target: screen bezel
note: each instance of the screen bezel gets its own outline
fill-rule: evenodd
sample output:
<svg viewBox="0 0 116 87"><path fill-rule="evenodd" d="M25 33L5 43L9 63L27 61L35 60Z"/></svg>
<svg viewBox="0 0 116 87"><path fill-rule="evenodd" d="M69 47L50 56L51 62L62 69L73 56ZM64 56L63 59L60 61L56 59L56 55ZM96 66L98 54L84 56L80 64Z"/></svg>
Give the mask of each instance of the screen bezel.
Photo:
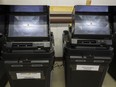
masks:
<svg viewBox="0 0 116 87"><path fill-rule="evenodd" d="M76 5L75 7L74 5L75 12L78 13L78 12L81 13L81 12L84 13L89 13L87 12L92 13L108 13L109 11L109 6L105 6L95 5L88 6L84 5ZM83 7L88 9L89 7L89 10L85 10L81 11L83 10L78 10L78 7L82 7L83 9ZM93 9L98 8L98 10L90 10L91 7Z"/></svg>
<svg viewBox="0 0 116 87"><path fill-rule="evenodd" d="M47 31L48 35L47 37L9 37L8 34L8 30L9 20L8 19L7 21L7 22L6 26L7 24L6 29L6 33L7 31L6 36L8 41L36 41L40 40L38 41L43 40L48 40L50 36L50 28L49 15L50 17L49 12L49 6L43 6L46 11L44 12L10 12L10 10L7 14L7 20L8 18L9 19L10 14L11 15L18 16L33 16L46 15L47 16L47 20L48 32ZM9 10L10 8L12 6L9 6Z"/></svg>
<svg viewBox="0 0 116 87"><path fill-rule="evenodd" d="M10 25L8 25L8 34L7 35L8 37L48 37L48 29L47 28L48 28L48 24L46 23L46 27L47 27L46 30L47 30L47 35L46 36L11 36L9 35L9 30L11 30L9 28ZM13 16L19 16L19 15L10 15L10 17L13 17ZM46 16L47 17L46 15L39 15L38 18L39 16ZM21 16L21 15L20 15ZM24 15L23 15L24 16ZM10 19L10 18L9 19Z"/></svg>
<svg viewBox="0 0 116 87"><path fill-rule="evenodd" d="M74 27L74 29L72 33L74 34L71 36L76 37L80 37L85 38L83 37L94 38L102 38L111 37L111 31L110 26L110 22L109 23L110 34L105 35L103 34L104 35L100 34L77 34L73 33L75 32L75 20L74 21L73 27L74 25L73 29ZM75 15L87 15L98 16L108 16L108 20L110 21L109 17L110 14L108 13L95 13L91 12L93 13L85 12L87 13L83 12L85 13L81 12L80 12L77 14L77 13L76 11L73 17L74 20L75 18Z"/></svg>
<svg viewBox="0 0 116 87"><path fill-rule="evenodd" d="M19 14L24 13L49 13L49 6L45 5L10 5L8 8L8 12L11 13L21 13ZM31 6L31 8L36 7L43 7L43 11L36 11L32 12L28 11L24 12L26 11L21 11L11 10L15 8L13 7L26 7L26 6L30 8Z"/></svg>
<svg viewBox="0 0 116 87"><path fill-rule="evenodd" d="M41 40L41 38L45 39L48 38L49 34L49 24L48 26L49 22L47 19L47 25L48 29L47 32L47 36L44 37L40 36L42 37L36 36L32 37L34 36L29 37L31 36L28 37L24 36L25 37L21 36L20 37L18 36L19 37L14 37L8 36L9 28L9 24L7 27L7 38L11 40L32 40L33 37L33 40L39 40L37 39ZM36 16L34 15L11 15L14 16ZM43 15L42 13L41 15ZM38 14L37 16L39 16ZM9 14L9 16L10 16L10 15ZM47 18L48 20L48 17Z"/></svg>

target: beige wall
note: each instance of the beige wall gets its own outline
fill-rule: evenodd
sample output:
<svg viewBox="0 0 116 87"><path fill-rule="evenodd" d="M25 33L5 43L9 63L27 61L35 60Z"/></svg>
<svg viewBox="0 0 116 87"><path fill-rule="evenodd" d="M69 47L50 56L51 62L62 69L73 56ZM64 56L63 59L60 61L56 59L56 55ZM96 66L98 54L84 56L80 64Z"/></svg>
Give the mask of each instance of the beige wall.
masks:
<svg viewBox="0 0 116 87"><path fill-rule="evenodd" d="M9 4L13 5L11 4L20 5L44 5L59 6L72 6L80 4L82 5L83 3L83 5L86 4L86 0L0 0L0 4ZM116 0L92 0L92 5L116 5Z"/></svg>
<svg viewBox="0 0 116 87"><path fill-rule="evenodd" d="M52 31L54 35L54 39L55 47L54 45L55 52L55 56L58 57L62 57L63 55L63 49L62 36L64 30L68 30L68 24L62 24L58 23L60 24L51 24L51 31Z"/></svg>

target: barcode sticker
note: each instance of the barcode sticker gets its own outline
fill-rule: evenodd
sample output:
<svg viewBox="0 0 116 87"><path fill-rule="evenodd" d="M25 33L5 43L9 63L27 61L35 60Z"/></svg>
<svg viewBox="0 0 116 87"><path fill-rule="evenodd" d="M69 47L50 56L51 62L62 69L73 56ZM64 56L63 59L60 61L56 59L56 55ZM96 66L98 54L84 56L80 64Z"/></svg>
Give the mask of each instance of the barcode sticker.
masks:
<svg viewBox="0 0 116 87"><path fill-rule="evenodd" d="M50 47L50 42L44 42L44 47Z"/></svg>
<svg viewBox="0 0 116 87"><path fill-rule="evenodd" d="M71 42L73 44L77 44L77 39L72 39Z"/></svg>
<svg viewBox="0 0 116 87"><path fill-rule="evenodd" d="M41 79L41 73L16 73L17 77L17 79Z"/></svg>
<svg viewBox="0 0 116 87"><path fill-rule="evenodd" d="M99 71L99 65L77 65L76 68L76 70L89 71Z"/></svg>

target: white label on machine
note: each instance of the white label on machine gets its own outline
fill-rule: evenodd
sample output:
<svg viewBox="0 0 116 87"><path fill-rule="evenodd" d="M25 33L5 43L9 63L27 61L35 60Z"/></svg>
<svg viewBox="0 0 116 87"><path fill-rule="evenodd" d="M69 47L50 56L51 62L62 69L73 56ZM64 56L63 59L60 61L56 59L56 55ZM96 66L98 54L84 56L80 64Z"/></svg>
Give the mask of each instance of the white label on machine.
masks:
<svg viewBox="0 0 116 87"><path fill-rule="evenodd" d="M73 44L77 44L77 39L71 39L71 43Z"/></svg>
<svg viewBox="0 0 116 87"><path fill-rule="evenodd" d="M77 65L76 68L76 70L89 71L99 71L99 65Z"/></svg>
<svg viewBox="0 0 116 87"><path fill-rule="evenodd" d="M50 42L44 42L44 47L50 47Z"/></svg>
<svg viewBox="0 0 116 87"><path fill-rule="evenodd" d="M41 77L41 73L16 73L17 77L17 79L40 79Z"/></svg>

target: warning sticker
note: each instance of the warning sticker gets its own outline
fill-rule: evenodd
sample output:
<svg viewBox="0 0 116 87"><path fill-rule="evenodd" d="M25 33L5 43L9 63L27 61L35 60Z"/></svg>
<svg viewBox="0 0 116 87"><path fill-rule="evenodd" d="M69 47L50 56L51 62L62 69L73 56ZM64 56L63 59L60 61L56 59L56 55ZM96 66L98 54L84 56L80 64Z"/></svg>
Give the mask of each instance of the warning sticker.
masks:
<svg viewBox="0 0 116 87"><path fill-rule="evenodd" d="M41 73L16 73L17 77L17 79L40 79L41 77Z"/></svg>
<svg viewBox="0 0 116 87"><path fill-rule="evenodd" d="M99 71L99 65L77 65L76 68L76 70L89 71Z"/></svg>

